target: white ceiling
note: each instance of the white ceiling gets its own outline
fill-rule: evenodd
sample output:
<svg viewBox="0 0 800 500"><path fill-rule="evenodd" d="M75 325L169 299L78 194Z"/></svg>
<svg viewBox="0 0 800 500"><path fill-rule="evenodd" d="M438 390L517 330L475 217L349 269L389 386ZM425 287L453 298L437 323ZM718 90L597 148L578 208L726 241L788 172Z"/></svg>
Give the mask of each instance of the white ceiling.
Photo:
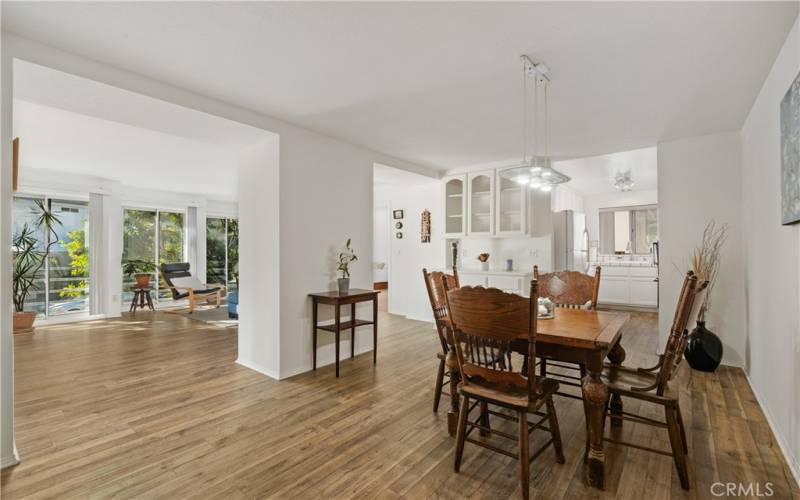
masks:
<svg viewBox="0 0 800 500"><path fill-rule="evenodd" d="M569 188L589 196L596 194L613 193L617 192L613 185L614 180L617 173L630 172L635 183L633 191L653 190L657 188L657 151L654 147L577 159L555 162L553 167L573 178L568 184Z"/></svg>
<svg viewBox="0 0 800 500"><path fill-rule="evenodd" d="M23 181L26 170L33 168L57 173L84 175L117 181L128 186L202 195L212 199L231 201L237 200L236 160L242 148L254 143L266 135L264 131L89 80L17 60L14 67L14 135L20 137Z"/></svg>
<svg viewBox="0 0 800 500"><path fill-rule="evenodd" d="M506 2L416 2L325 3L235 2L8 2L3 3L3 29L115 66L212 97L281 118L392 155L443 169L517 157L520 150L520 69L518 55L524 53L547 63L553 72L551 152L557 157L575 158L652 146L659 141L739 128L797 14L798 2Z"/></svg>

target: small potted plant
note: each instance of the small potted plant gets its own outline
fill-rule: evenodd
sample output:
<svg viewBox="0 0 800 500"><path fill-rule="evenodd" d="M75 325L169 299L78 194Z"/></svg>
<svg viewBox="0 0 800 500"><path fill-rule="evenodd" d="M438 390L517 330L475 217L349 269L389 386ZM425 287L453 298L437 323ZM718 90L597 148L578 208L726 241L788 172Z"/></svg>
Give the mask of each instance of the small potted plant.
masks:
<svg viewBox="0 0 800 500"><path fill-rule="evenodd" d="M349 268L351 263L358 260L351 245L351 239L348 238L344 248L338 253L338 262L337 271L341 272L341 277L337 279L338 289L340 294L345 294L349 292L350 276Z"/></svg>
<svg viewBox="0 0 800 500"><path fill-rule="evenodd" d="M13 324L13 333L26 333L32 331L36 312L24 310L26 301L31 291L38 289L37 280L41 278L39 274L48 258L52 247L60 241L54 227L62 225L60 219L52 214L45 206L43 200L38 199L34 201L38 207L39 215L32 225L25 223L18 233L14 235L12 245L13 271L12 278L14 311ZM44 242L37 239L43 236Z"/></svg>
<svg viewBox="0 0 800 500"><path fill-rule="evenodd" d="M122 261L123 269L123 274L129 277L133 276L136 281L136 287L144 289L149 288L152 274L156 271L156 266L152 261L137 259L126 259Z"/></svg>

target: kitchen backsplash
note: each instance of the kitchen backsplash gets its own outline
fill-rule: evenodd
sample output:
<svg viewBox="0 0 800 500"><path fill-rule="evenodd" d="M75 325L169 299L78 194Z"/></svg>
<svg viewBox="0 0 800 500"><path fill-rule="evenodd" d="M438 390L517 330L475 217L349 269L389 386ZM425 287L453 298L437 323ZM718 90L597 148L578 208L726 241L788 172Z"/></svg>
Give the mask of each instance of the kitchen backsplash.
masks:
<svg viewBox="0 0 800 500"><path fill-rule="evenodd" d="M490 253L489 266L491 270L505 270L507 259L513 259L513 270L532 271L533 265L538 265L541 271L548 272L551 266L552 258L552 241L550 237L522 237L518 238L468 238L457 240L447 240L448 266L452 266L452 252L450 244L454 241L458 241L460 246L459 255L459 268L481 270L481 264L477 256L482 253Z"/></svg>

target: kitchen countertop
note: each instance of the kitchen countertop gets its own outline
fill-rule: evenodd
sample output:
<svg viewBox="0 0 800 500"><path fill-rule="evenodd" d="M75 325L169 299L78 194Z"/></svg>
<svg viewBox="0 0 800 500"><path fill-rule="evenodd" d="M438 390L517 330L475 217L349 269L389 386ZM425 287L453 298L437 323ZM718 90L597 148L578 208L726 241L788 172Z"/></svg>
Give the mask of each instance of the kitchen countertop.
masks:
<svg viewBox="0 0 800 500"><path fill-rule="evenodd" d="M621 260L619 261L612 261L594 262L590 263L590 267L598 266L605 267L657 267L650 262L644 261L631 261Z"/></svg>
<svg viewBox="0 0 800 500"><path fill-rule="evenodd" d="M532 270L528 271L520 270L516 270L508 271L501 269L494 269L486 270L466 268L459 268L458 270L459 274L476 274L497 275L520 276L526 276L532 274Z"/></svg>

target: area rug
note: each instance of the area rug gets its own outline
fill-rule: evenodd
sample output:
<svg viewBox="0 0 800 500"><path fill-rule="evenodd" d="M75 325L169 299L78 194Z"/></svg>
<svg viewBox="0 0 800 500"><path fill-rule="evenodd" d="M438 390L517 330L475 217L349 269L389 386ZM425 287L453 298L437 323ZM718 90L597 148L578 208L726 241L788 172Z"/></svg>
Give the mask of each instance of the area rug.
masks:
<svg viewBox="0 0 800 500"><path fill-rule="evenodd" d="M198 307L190 314L187 308L170 311L164 311L169 313L179 315L193 320L200 321L219 327L226 328L233 328L238 327L238 320L229 318L228 315L227 305L223 304L218 308L214 306L204 306Z"/></svg>

